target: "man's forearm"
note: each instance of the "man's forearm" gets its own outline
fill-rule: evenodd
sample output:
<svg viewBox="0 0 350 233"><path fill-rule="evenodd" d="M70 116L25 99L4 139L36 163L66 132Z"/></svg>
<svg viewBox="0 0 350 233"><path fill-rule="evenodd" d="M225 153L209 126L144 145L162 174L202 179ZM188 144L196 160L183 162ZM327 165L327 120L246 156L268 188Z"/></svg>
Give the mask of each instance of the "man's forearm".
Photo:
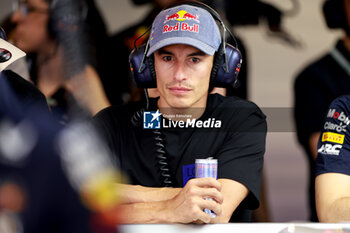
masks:
<svg viewBox="0 0 350 233"><path fill-rule="evenodd" d="M121 222L123 224L127 224L150 223L174 223L169 215L167 211L166 205L166 201L160 201L158 202L151 202L135 203L123 204L120 206L122 215Z"/></svg>
<svg viewBox="0 0 350 233"><path fill-rule="evenodd" d="M120 222L125 223L184 223L199 222L208 223L212 220L209 215L204 212L203 209L209 209L215 212L217 216L221 216L222 210L223 197L220 191L221 189L221 183L212 178L202 178L200 179L193 179L188 182L184 188L173 189L169 188L150 188L139 186L124 185L124 195L129 202L125 201L120 206L123 218ZM212 200L206 200L207 197L212 198ZM155 201L151 201L151 199L156 199ZM145 197L141 196L146 193ZM127 197L128 193L131 196Z"/></svg>
<svg viewBox="0 0 350 233"><path fill-rule="evenodd" d="M123 203L125 204L132 203L153 202L168 200L174 197L178 194L181 189L182 188L164 188L166 187L159 188L147 187L138 185L118 184L117 185L118 192L122 191L122 195Z"/></svg>
<svg viewBox="0 0 350 233"><path fill-rule="evenodd" d="M318 213L319 220L322 222L349 222L350 220L350 197L346 197L339 199L332 203L327 209L323 209L323 211Z"/></svg>

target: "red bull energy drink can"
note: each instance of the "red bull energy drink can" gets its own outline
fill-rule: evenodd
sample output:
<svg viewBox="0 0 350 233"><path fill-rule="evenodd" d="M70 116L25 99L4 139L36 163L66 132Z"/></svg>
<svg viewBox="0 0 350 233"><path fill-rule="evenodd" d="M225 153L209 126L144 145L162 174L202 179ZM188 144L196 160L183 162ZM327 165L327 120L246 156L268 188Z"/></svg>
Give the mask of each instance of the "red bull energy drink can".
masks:
<svg viewBox="0 0 350 233"><path fill-rule="evenodd" d="M217 179L217 159L207 158L209 159L196 159L195 164L195 177L198 178L206 178L210 177L211 178ZM204 209L204 212L210 215L210 217L215 218L216 216L216 214L212 211L208 209ZM206 198L206 200L213 200L210 198Z"/></svg>

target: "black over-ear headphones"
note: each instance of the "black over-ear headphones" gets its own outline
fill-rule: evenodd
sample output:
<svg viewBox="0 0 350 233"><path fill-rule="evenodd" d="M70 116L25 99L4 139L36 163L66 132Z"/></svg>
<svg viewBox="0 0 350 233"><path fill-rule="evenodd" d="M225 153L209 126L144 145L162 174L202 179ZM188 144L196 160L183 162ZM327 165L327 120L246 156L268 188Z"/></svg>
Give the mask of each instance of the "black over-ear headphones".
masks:
<svg viewBox="0 0 350 233"><path fill-rule="evenodd" d="M233 86L237 80L237 78L242 62L242 57L239 50L226 42L225 34L227 30L234 39L235 39L230 31L223 22L216 11L203 3L192 1L186 1L167 7L169 8L186 4L201 8L209 12L215 20L219 22L222 27L223 34L221 35L222 41L218 50L215 54L213 66L210 79L211 81L210 85L214 87L224 87ZM142 88L156 88L156 74L154 66L154 59L153 55L146 57L149 47L149 39L147 44L136 48L132 51L129 57L130 65L137 87Z"/></svg>
<svg viewBox="0 0 350 233"><path fill-rule="evenodd" d="M343 0L326 0L323 5L323 11L326 22L328 27L332 29L336 29L339 28L344 29L349 35L350 33L350 25L348 25L348 24L345 12L344 4Z"/></svg>

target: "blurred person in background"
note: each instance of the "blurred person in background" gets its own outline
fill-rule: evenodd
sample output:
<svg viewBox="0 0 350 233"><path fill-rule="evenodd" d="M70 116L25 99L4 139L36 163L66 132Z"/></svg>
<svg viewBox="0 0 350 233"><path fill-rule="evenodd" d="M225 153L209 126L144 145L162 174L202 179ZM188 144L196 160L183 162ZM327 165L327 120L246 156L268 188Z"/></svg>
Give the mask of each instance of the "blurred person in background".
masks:
<svg viewBox="0 0 350 233"><path fill-rule="evenodd" d="M309 168L309 199L310 221L318 221L315 205L315 162L317 155L317 144L321 134L322 129L326 126L324 120L327 114L328 107L334 99L342 95L350 94L350 2L347 0L325 0L323 6L323 11L327 25L330 29L339 28L343 30L344 36L338 40L334 48L329 52L306 67L297 77L294 84L294 104L295 110L294 114L296 125L298 140L306 152ZM346 126L340 122L337 126L341 128L329 125L327 127L339 129L338 133L342 133L342 128Z"/></svg>
<svg viewBox="0 0 350 233"><path fill-rule="evenodd" d="M14 31L14 44L28 54L30 70L30 78L44 94L52 111L61 117L62 121L67 122L71 115L82 112L91 116L112 102L116 104L120 103L120 97L116 91L107 98L98 72L106 79L105 86L108 86L108 73L108 69L104 69L108 62L101 59L105 53L105 47L107 38L103 21L95 5L92 0L69 1L65 0L19 0L14 7L15 11L12 16L12 22L16 24Z"/></svg>
<svg viewBox="0 0 350 233"><path fill-rule="evenodd" d="M0 230L6 229L6 233L19 232L29 233L50 232L72 233L107 232L116 232L119 221L119 216L123 214L118 209L119 195L120 189L115 184L120 181L116 168L109 160L110 156L104 148L102 143L94 134L92 127L82 122L69 123L64 129L52 116L33 106L23 106L17 99L10 86L5 84L0 86L7 89L6 96L7 100L0 99ZM27 108L27 112L18 111L17 107L22 108Z"/></svg>
<svg viewBox="0 0 350 233"><path fill-rule="evenodd" d="M8 68L26 55L22 51L4 40L6 36L0 27L0 171L0 232L12 233L67 232L77 233L100 232L116 232L120 211L118 211L118 194L120 190L114 185L121 180L116 165L109 161L110 156L104 145L96 135L92 127L81 121L70 122L65 128L50 114L44 95L32 84ZM98 157L94 156L98 153Z"/></svg>
<svg viewBox="0 0 350 233"><path fill-rule="evenodd" d="M62 166L55 142L58 134L61 128L57 121L33 107L24 114L20 114L11 107L4 105L1 101L0 106L0 219L2 226L7 228L6 232L22 232L26 233L43 232L90 232L89 227L90 211L85 207L80 199L79 194L72 187L67 178ZM7 98L13 98L9 94L11 87L7 92ZM21 107L21 105L18 101L16 106Z"/></svg>
<svg viewBox="0 0 350 233"><path fill-rule="evenodd" d="M62 185L58 168L59 166L56 155L51 148L49 142L54 135L48 132L48 129L54 132L56 123L48 125L46 125L49 121L48 107L44 95L32 84L10 70L4 70L18 59L25 54L4 40L0 38L0 47L1 51L0 62L0 223L0 232L30 232L51 231L59 225L64 226L58 213L51 213L51 217L47 211L49 206L51 207L57 204L63 206L56 198L59 197L67 201L65 205L69 205L75 213L75 206L64 193L67 193L67 185ZM38 131L36 131L39 127L37 121L35 124L38 128L31 121L34 116L42 123L40 127L44 126L46 133L44 137L38 140ZM49 219L54 216L59 220L55 224ZM0 36L5 39L5 34L0 30ZM78 214L76 220L81 224ZM52 191L58 189L62 190L60 192ZM50 184L55 184L55 187L50 187ZM52 204L48 206L48 202L52 202ZM79 226L82 230L85 227ZM43 133L43 127L40 132ZM38 141L40 142L35 146Z"/></svg>

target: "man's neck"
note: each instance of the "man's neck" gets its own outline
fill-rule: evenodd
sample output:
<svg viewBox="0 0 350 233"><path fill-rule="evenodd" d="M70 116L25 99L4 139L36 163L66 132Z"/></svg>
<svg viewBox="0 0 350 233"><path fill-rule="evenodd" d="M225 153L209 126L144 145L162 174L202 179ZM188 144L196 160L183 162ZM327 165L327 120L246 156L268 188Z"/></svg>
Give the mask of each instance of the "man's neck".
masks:
<svg viewBox="0 0 350 233"><path fill-rule="evenodd" d="M193 102L191 106L183 107L177 107L170 104L161 96L160 97L157 102L157 106L164 117L175 121L180 120L194 119L198 119L202 116L205 111L207 103L208 97L199 99L198 101L194 103Z"/></svg>
<svg viewBox="0 0 350 233"><path fill-rule="evenodd" d="M157 102L157 105L160 111L165 118L176 121L181 120L193 119L197 119L201 117L206 109L207 99L203 100L200 101L202 102L198 102L189 107L176 107L170 106L165 100L160 97Z"/></svg>
<svg viewBox="0 0 350 233"><path fill-rule="evenodd" d="M205 110L205 107L199 108L165 108L159 107L160 111L162 114L162 116L170 120L176 121L183 120L192 119L196 119L200 118L203 114Z"/></svg>

